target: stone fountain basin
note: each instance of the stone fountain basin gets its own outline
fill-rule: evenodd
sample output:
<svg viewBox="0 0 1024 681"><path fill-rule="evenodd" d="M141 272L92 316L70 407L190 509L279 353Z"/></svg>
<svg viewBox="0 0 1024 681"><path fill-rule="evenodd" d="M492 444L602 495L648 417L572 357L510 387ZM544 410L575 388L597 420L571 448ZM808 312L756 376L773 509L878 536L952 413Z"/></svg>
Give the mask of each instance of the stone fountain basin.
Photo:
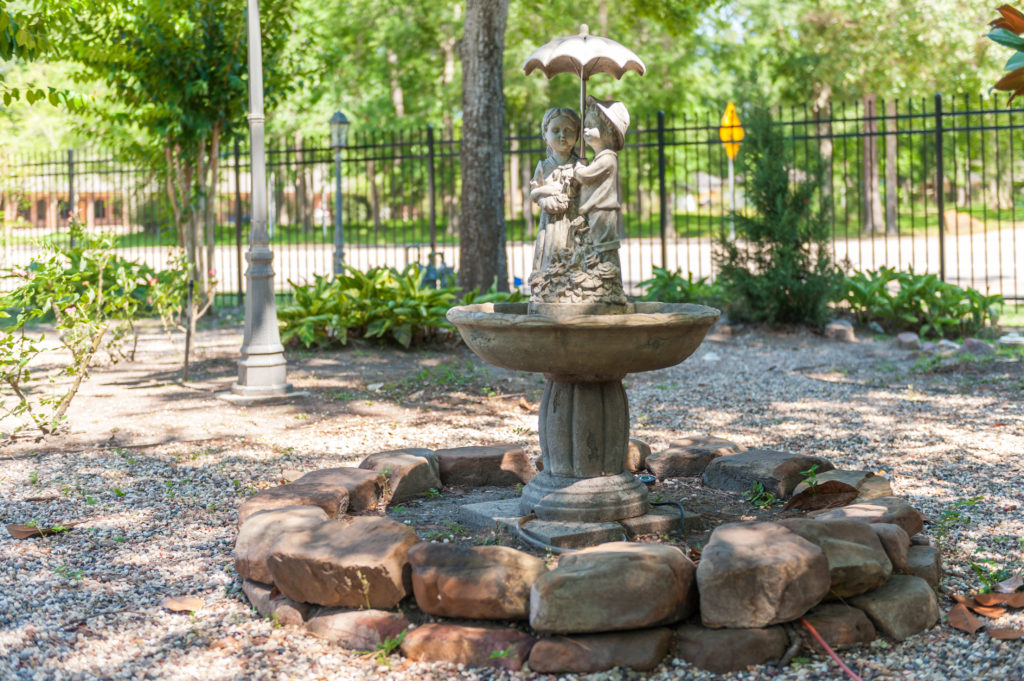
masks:
<svg viewBox="0 0 1024 681"><path fill-rule="evenodd" d="M624 314L587 314L550 316L546 314L528 314L528 303L489 303L451 308L446 318L458 328L466 344L480 357L491 364L513 370L541 373L560 380L589 381L615 380L629 374L671 367L683 361L695 351L721 313L716 309L700 305L650 302L636 302Z"/></svg>

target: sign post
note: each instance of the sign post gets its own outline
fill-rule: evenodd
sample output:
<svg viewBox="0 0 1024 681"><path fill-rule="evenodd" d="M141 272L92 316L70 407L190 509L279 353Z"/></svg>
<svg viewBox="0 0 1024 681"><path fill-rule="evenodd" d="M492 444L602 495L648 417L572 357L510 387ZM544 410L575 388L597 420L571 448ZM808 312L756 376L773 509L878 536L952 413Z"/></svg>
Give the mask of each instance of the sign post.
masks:
<svg viewBox="0 0 1024 681"><path fill-rule="evenodd" d="M735 225L734 221L735 207L734 160L740 148L740 144L744 137L744 132L733 102L729 102L723 115L719 132L720 140L723 142L728 159L728 177L731 209L730 218L730 228L729 237L730 241L735 240Z"/></svg>

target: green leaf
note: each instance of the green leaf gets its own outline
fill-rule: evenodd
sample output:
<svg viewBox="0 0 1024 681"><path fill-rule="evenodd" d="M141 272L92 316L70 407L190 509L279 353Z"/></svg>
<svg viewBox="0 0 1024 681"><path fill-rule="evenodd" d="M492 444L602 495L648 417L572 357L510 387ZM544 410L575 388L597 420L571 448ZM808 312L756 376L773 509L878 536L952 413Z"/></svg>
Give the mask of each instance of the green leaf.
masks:
<svg viewBox="0 0 1024 681"><path fill-rule="evenodd" d="M1012 55L1006 63L1004 70L1011 71L1024 66L1024 52L1017 52L1016 54Z"/></svg>
<svg viewBox="0 0 1024 681"><path fill-rule="evenodd" d="M1008 30L1002 28L998 28L988 32L987 37L996 42L1007 47L1018 49L1024 49L1024 39Z"/></svg>

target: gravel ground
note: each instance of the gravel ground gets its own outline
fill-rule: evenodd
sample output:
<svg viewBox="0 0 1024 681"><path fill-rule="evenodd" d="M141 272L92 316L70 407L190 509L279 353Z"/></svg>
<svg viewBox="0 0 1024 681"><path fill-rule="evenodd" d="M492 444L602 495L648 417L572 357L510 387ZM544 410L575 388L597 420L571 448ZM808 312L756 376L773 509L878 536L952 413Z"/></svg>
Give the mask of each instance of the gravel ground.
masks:
<svg viewBox="0 0 1024 681"><path fill-rule="evenodd" d="M247 409L230 406L213 396L230 385L239 338L234 327L200 333L193 382L184 387L176 381L181 346L151 333L140 345L140 362L103 368L88 382L71 412L72 431L55 442L10 441L0 448L0 522L23 524L79 523L66 534L16 541L0 531L0 679L438 679L571 678L410 663L395 654L388 666L254 616L240 589L232 558L237 507L253 491L278 484L285 469L308 470L356 462L370 452L400 447L446 447L516 441L536 452L536 408L541 385L537 377L485 367L460 347L412 353L361 346L330 353L293 353L290 380L313 395L290 404ZM1024 360L1008 356L985 362L922 362L885 339L836 344L804 332L775 333L758 330L711 335L694 357L675 368L627 378L635 436L648 441L655 451L688 434L707 434L741 443L825 456L838 467L887 471L896 490L929 516L934 537L941 518L957 501L981 497L950 527L944 542L943 612L952 605L947 594L974 591L981 585L968 562L990 559L984 566L1020 569L1024 562L1024 400ZM1024 678L1024 643L967 635L942 624L903 643L880 640L868 648L840 654L866 680L1015 680ZM672 660L648 675L618 670L579 678L634 679L824 680L845 678L830 660L804 653L791 666L715 676ZM168 612L159 605L165 595L200 597L206 605L194 614ZM1024 626L1022 610L993 621L994 626Z"/></svg>

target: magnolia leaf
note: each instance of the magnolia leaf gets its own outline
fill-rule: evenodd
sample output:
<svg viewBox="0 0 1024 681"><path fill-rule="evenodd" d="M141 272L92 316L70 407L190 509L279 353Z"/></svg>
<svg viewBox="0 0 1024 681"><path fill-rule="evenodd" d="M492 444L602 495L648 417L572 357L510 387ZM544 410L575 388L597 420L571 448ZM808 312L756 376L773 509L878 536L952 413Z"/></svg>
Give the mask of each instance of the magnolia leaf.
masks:
<svg viewBox="0 0 1024 681"><path fill-rule="evenodd" d="M823 483L809 487L805 490L793 496L784 506L785 510L796 509L810 511L834 508L847 505L859 496L859 492L856 487L836 480L830 480Z"/></svg>
<svg viewBox="0 0 1024 681"><path fill-rule="evenodd" d="M1014 593L993 593L979 594L974 597L975 602L982 606L1005 606L1011 608L1024 608L1024 592L1018 592Z"/></svg>
<svg viewBox="0 0 1024 681"><path fill-rule="evenodd" d="M955 628L970 634L974 634L980 629L984 627L983 622L970 612L965 605L961 603L957 603L951 610L949 614L948 621L949 625Z"/></svg>
<svg viewBox="0 0 1024 681"><path fill-rule="evenodd" d="M1006 611L1005 607L995 606L983 606L973 599L963 604L968 608L977 613L986 617L995 619L1002 616Z"/></svg>
<svg viewBox="0 0 1024 681"><path fill-rule="evenodd" d="M1005 640L1013 640L1024 639L1024 629L1010 628L998 628L996 629L990 629L986 632L993 638Z"/></svg>
<svg viewBox="0 0 1024 681"><path fill-rule="evenodd" d="M23 525L7 524L6 528L11 537L17 539L23 539L66 532L78 523L71 522L57 524L50 527L41 527L34 525Z"/></svg>
<svg viewBox="0 0 1024 681"><path fill-rule="evenodd" d="M200 599L192 596L172 597L168 596L163 599L160 605L164 608L173 612L194 612L199 610L206 604Z"/></svg>
<svg viewBox="0 0 1024 681"><path fill-rule="evenodd" d="M1024 39L1010 31L1003 28L997 28L986 34L990 39L1002 45L1015 49L1024 49Z"/></svg>
<svg viewBox="0 0 1024 681"><path fill-rule="evenodd" d="M1007 30L1018 35L1024 32L1024 14L1008 4L1004 4L997 9L1002 16L990 22L990 26Z"/></svg>
<svg viewBox="0 0 1024 681"><path fill-rule="evenodd" d="M1018 573L994 585L994 589L997 593L1006 594L1011 594L1015 592L1024 585L1024 574L1018 572Z"/></svg>
<svg viewBox="0 0 1024 681"><path fill-rule="evenodd" d="M1024 68L1019 68L1003 76L993 87L996 89L1006 91L1012 91L1024 86Z"/></svg>
<svg viewBox="0 0 1024 681"><path fill-rule="evenodd" d="M1004 70L1009 71L1024 67L1024 52L1017 52L1009 58L1004 67Z"/></svg>

